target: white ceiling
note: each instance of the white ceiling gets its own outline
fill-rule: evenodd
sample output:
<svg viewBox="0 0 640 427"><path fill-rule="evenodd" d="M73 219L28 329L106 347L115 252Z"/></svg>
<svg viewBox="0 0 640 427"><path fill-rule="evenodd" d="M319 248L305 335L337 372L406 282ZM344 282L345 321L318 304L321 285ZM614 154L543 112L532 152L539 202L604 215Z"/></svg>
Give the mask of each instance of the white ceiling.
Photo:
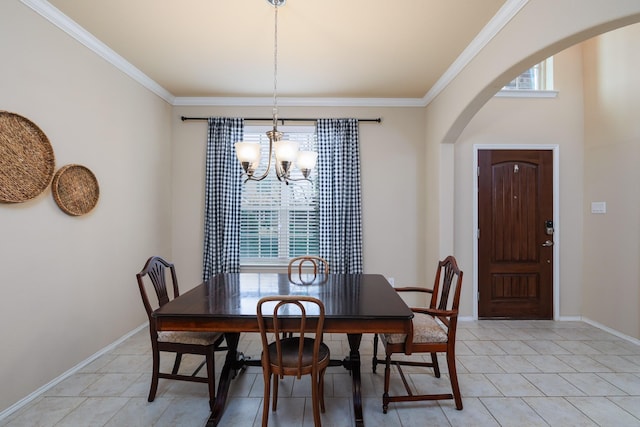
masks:
<svg viewBox="0 0 640 427"><path fill-rule="evenodd" d="M496 14L508 0L288 0L278 11L278 96L302 98L423 98ZM174 97L269 97L273 95L274 76L274 7L265 0L47 0L22 0L26 3L43 4L57 15L61 12L117 54Z"/></svg>

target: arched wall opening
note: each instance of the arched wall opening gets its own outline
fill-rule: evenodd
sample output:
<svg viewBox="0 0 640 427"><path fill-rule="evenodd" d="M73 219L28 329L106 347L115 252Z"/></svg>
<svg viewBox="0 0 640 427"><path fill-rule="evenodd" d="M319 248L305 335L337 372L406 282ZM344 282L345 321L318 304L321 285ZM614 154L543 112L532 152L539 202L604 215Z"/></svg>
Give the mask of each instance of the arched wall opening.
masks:
<svg viewBox="0 0 640 427"><path fill-rule="evenodd" d="M595 1L585 1L579 14L567 2L538 1L529 2L426 109L427 160L428 172L427 183L428 201L426 235L428 259L440 258L446 254L461 252L456 235L470 233L471 223L456 222L460 214L456 210L456 185L472 185L471 181L456 184L456 143L467 125L502 86L528 67L550 56L593 37L640 21L640 5L636 2L622 1L605 4ZM470 274L465 290L468 308L471 300L472 278ZM619 328L626 333L637 338L638 332L628 328ZM573 316L576 311L571 311L566 316ZM584 316L584 312L579 310L578 315ZM473 266L467 264L470 273ZM617 327L611 322L610 327Z"/></svg>

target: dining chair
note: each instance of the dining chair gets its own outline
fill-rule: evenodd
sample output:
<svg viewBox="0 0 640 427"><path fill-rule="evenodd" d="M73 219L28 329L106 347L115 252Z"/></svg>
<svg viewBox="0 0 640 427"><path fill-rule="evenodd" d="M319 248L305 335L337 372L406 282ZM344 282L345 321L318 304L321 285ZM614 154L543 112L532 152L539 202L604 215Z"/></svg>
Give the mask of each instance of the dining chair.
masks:
<svg viewBox="0 0 640 427"><path fill-rule="evenodd" d="M433 289L417 287L404 287L396 288L397 292L412 292L422 294L430 294L430 303L428 307L411 307L414 314L409 334L379 334L380 339L385 349L385 360L377 359L378 334L374 336L374 353L372 363L373 372L375 373L377 363L385 363L385 372L383 402L383 412L387 413L389 402L454 399L456 409L461 410L463 406L457 377L455 351L457 319L463 273L458 267L456 259L451 255L438 263ZM446 358L452 393L428 394L414 394L400 366L420 366L433 368L435 377L440 378L440 370L437 356L438 352L446 353ZM407 395L389 395L390 381L390 368L392 364L396 366L405 388ZM430 353L431 363L404 357L400 360L392 359L392 355L401 353L407 355L419 353Z"/></svg>
<svg viewBox="0 0 640 427"><path fill-rule="evenodd" d="M303 255L305 256L300 256L290 259L288 266L288 272L289 280L292 280L292 273L297 271L298 277L301 277L303 272L303 268L307 263L307 267L313 269L313 275L316 276L319 272L323 274L329 274L329 264L327 260L321 257L313 255Z"/></svg>
<svg viewBox="0 0 640 427"><path fill-rule="evenodd" d="M175 266L171 263L158 256L153 256L148 259L143 268L136 276L143 303L148 316L153 358L152 378L148 401L152 402L155 398L159 378L205 383L208 383L210 402L211 406L215 398L215 375L214 352L227 349L221 346L224 339L223 333L214 332L157 331L155 320L152 316L153 311L179 296L179 289ZM191 375L178 374L183 354L205 355L205 359L195 370ZM160 372L160 352L168 352L175 353L175 359L171 373ZM147 291L152 286L157 298L157 304L152 304ZM207 377L196 376L206 363ZM171 279L171 298L167 288L167 279Z"/></svg>
<svg viewBox="0 0 640 427"><path fill-rule="evenodd" d="M262 426L266 427L268 423L271 380L273 375L273 391L272 412L277 410L278 381L285 376L295 376L298 380L303 375L311 374L313 417L315 427L321 426L320 413L325 411L324 398L324 373L330 361L330 352L328 346L323 343L323 330L325 311L323 303L318 299L307 296L278 296L262 297L257 304L257 317L262 343L262 354L261 359L264 381L264 392ZM265 316L263 306L270 311L271 316ZM283 337L287 333L295 333L295 336ZM269 343L269 336L273 336L273 341Z"/></svg>

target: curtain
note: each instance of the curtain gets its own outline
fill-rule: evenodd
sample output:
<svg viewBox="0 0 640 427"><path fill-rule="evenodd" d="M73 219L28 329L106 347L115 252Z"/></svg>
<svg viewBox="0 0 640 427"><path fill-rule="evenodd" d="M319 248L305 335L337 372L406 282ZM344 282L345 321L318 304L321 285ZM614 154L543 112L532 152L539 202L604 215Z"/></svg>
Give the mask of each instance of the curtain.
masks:
<svg viewBox="0 0 640 427"><path fill-rule="evenodd" d="M235 155L234 148L234 143L243 139L243 132L244 120L240 118L210 117L208 121L208 131L206 157L205 186L204 239L203 262L203 280L207 281L210 276L220 273L239 272L239 265L241 190L242 183L241 178L242 168Z"/></svg>
<svg viewBox="0 0 640 427"><path fill-rule="evenodd" d="M329 261L331 273L363 273L362 254L362 235L360 169L358 119L319 119L317 123L318 151L318 165L320 241L319 255Z"/></svg>

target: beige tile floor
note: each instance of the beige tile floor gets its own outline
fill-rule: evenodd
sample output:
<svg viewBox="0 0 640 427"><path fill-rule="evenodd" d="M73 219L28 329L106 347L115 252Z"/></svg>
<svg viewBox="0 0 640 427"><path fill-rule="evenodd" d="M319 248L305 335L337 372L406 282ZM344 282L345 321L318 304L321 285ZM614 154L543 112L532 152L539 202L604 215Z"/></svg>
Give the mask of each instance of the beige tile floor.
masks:
<svg viewBox="0 0 640 427"><path fill-rule="evenodd" d="M455 410L452 401L405 403L392 403L387 414L382 414L381 403L383 371L380 367L377 374L371 373L372 335L364 335L361 349L363 364L363 402L365 426L401 426L640 426L640 347L583 322L523 321L462 322L459 327L457 349L458 371L464 406L462 411ZM157 398L152 404L146 401L150 380L150 345L147 331L143 330L49 390L26 406L0 421L0 426L14 427L23 426L204 426L209 414L206 385L160 380ZM253 366L234 379L230 392L231 396L221 422L222 426L260 426L263 390L260 369ZM300 380L286 379L280 388L278 410L270 415L270 426L312 426L309 382L307 377ZM322 416L323 425L345 427L353 425L350 376L343 368L336 367L329 370L325 379L326 413ZM418 390L449 390L448 377L436 379L431 373L413 369L408 377ZM260 351L258 334L244 334L241 341L241 349L248 355L258 358ZM344 336L329 334L326 338L334 358L347 353L348 345ZM196 357L185 360L185 367L197 365ZM392 379L392 387L402 387L398 376ZM171 359L165 356L164 365L170 365Z"/></svg>

